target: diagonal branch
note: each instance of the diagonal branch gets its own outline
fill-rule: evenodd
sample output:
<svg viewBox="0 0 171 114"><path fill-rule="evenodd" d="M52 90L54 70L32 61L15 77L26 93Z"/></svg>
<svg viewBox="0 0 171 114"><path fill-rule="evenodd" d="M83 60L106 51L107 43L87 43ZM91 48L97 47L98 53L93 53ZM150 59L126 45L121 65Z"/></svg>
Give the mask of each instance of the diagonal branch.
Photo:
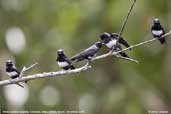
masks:
<svg viewBox="0 0 171 114"><path fill-rule="evenodd" d="M8 85L11 84L15 84L19 82L30 81L28 80L33 80L41 78L52 77L59 76L63 76L67 74L73 74L82 72L87 70L91 68L91 66L90 66L88 64L84 65L84 66L73 70L69 70L67 71L63 70L55 72L48 72L40 73L32 75L25 76L21 78L12 79L1 81L0 82L0 86Z"/></svg>
<svg viewBox="0 0 171 114"><path fill-rule="evenodd" d="M123 22L121 29L119 33L120 37L122 35L124 28L127 22L133 8L136 2L136 0L134 0L129 10L128 9L128 13L124 21Z"/></svg>
<svg viewBox="0 0 171 114"><path fill-rule="evenodd" d="M125 57L119 55L115 55L116 57L122 59L130 61L135 63L139 63L140 62L136 60L131 58Z"/></svg>
<svg viewBox="0 0 171 114"><path fill-rule="evenodd" d="M150 43L159 39L155 38L152 38L154 39L149 40L136 44L124 49L113 53L113 55L115 55L121 52L126 51L133 48L138 47L145 44ZM161 38L166 37L167 39L166 35L167 36L171 34L171 29L170 31L162 36L161 37Z"/></svg>
<svg viewBox="0 0 171 114"><path fill-rule="evenodd" d="M150 43L157 40L157 38L153 38L153 39L142 42L131 46L127 48L125 48L119 51L115 52L111 53L113 52L109 52L105 54L98 56L92 59L92 61L105 58L109 56L117 55L121 52L123 52L133 48L141 46L142 45L146 45L144 44ZM171 29L170 31L162 36L160 37L162 38L164 37L169 38L165 36L167 36L171 34Z"/></svg>
<svg viewBox="0 0 171 114"><path fill-rule="evenodd" d="M69 74L74 74L86 71L92 67L87 63L87 64L82 67L72 70L68 70L68 71L63 70L55 72L48 72L35 74L21 77L21 78L14 79L10 79L2 81L0 81L0 86L8 85L11 84L15 84L19 82L30 81L28 80L33 80L41 78L51 77L62 76ZM154 39L153 37L153 39L139 43L119 51L115 52L113 52L111 51L105 54L98 56L94 58L93 57L91 61L99 60L100 59L107 58L109 56L114 56L112 55L118 56L119 53L122 52L126 51L133 48L144 45L148 43L150 43L157 40L157 38ZM171 31L167 33L162 36L163 37L165 37L171 34Z"/></svg>

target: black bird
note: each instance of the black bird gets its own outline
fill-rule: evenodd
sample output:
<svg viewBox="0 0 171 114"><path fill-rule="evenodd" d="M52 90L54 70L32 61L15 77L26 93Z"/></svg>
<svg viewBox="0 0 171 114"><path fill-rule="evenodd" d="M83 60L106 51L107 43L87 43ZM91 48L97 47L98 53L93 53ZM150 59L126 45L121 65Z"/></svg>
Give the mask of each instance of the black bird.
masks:
<svg viewBox="0 0 171 114"><path fill-rule="evenodd" d="M130 46L126 40L121 36L117 33L112 33L111 36L113 39L117 39L119 43L123 45L128 48L129 46L130 48Z"/></svg>
<svg viewBox="0 0 171 114"><path fill-rule="evenodd" d="M119 42L119 37L117 35L119 34L115 33L110 34L106 32L105 32L100 35L100 39L108 48L112 50L113 49L115 50L113 51L118 51L122 50L122 48L118 42ZM119 54L124 57L130 57L124 52L120 52ZM120 41L124 41L126 40L122 40ZM128 44L127 46L129 46Z"/></svg>
<svg viewBox="0 0 171 114"><path fill-rule="evenodd" d="M160 25L160 20L158 19L154 19L152 23L151 31L154 38L158 38L158 39L162 45L163 44L166 43L165 37L161 38L161 36L165 34L165 32L161 24Z"/></svg>
<svg viewBox="0 0 171 114"><path fill-rule="evenodd" d="M78 54L74 55L76 56L71 57L71 61L77 61L75 62L81 61L86 59L90 61L92 57L94 57L98 51L99 51L102 46L102 43L99 41L97 42L88 48L84 50Z"/></svg>
<svg viewBox="0 0 171 114"><path fill-rule="evenodd" d="M6 72L11 79L15 79L19 77L20 75L20 71L18 71L14 64L11 60L7 60L6 63ZM18 83L15 83L18 85L22 87L24 87L24 86Z"/></svg>
<svg viewBox="0 0 171 114"><path fill-rule="evenodd" d="M63 69L66 70L71 70L76 68L71 64L71 62L65 54L63 50L61 49L60 48L57 52L57 57L56 61L59 66Z"/></svg>
<svg viewBox="0 0 171 114"><path fill-rule="evenodd" d="M100 39L108 48L112 49L117 43L117 39L112 38L110 34L106 32L105 32L100 35Z"/></svg>

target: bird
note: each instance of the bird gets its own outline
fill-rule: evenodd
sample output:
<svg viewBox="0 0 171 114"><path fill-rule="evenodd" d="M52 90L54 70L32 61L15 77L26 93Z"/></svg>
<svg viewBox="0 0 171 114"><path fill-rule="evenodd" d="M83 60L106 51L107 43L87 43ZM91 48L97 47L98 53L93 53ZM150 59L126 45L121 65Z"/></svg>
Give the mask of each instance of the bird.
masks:
<svg viewBox="0 0 171 114"><path fill-rule="evenodd" d="M11 60L7 60L6 63L6 72L11 79L15 79L19 77L20 75L20 71L18 71L14 64ZM18 83L15 83L18 85L23 88L24 88L24 86Z"/></svg>
<svg viewBox="0 0 171 114"><path fill-rule="evenodd" d="M101 34L100 37L101 43L102 41L104 45L105 44L109 49L112 49L117 43L117 39L112 38L111 36L112 35L106 32L105 32Z"/></svg>
<svg viewBox="0 0 171 114"><path fill-rule="evenodd" d="M119 43L123 45L128 48L129 46L130 48L130 46L126 40L121 36L117 33L112 33L111 36L113 39L117 39Z"/></svg>
<svg viewBox="0 0 171 114"><path fill-rule="evenodd" d="M122 50L122 48L119 42L119 38L117 33L114 33L110 34L106 32L102 32L104 33L100 34L100 39L102 43L103 41L103 45L104 44L111 50L118 51ZM129 59L129 56L124 52L120 52L119 54L124 57L128 57ZM123 41L127 42L122 38L121 37L122 41L121 39L122 43ZM128 47L129 45L126 43L124 43L126 45L127 44Z"/></svg>
<svg viewBox="0 0 171 114"><path fill-rule="evenodd" d="M56 61L59 66L60 67L64 70L72 70L76 68L71 64L71 62L68 57L67 57L62 49L59 49L57 52L57 57Z"/></svg>
<svg viewBox="0 0 171 114"><path fill-rule="evenodd" d="M96 42L88 48L86 49L85 49L79 53L71 57L71 61L75 61L78 62L83 60L87 60L90 61L92 57L96 56L97 52L99 51L102 46L102 43L99 41Z"/></svg>
<svg viewBox="0 0 171 114"><path fill-rule="evenodd" d="M158 38L158 40L159 40L161 44L165 44L166 42L165 37L161 38L161 36L165 34L165 32L161 24L160 25L160 20L158 19L154 19L152 22L152 24L151 31L154 38Z"/></svg>

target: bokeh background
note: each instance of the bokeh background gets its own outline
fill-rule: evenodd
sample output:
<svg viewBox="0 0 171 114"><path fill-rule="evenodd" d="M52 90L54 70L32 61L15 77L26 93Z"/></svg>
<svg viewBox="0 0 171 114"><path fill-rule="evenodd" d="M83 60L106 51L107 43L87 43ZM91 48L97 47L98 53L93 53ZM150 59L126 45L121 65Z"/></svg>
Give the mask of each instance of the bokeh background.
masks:
<svg viewBox="0 0 171 114"><path fill-rule="evenodd" d="M28 82L24 89L21 88L15 85L11 85L0 87L0 104L1 110L51 110L64 111L73 110L77 111L79 110L87 114L145 114L149 111L169 111L171 108L171 54L170 42L162 47L158 41L135 48L131 51L127 51L128 55L135 59L139 60L139 64L134 63L113 57L109 57L92 63L93 68L87 71L78 74L68 75L61 77L39 79ZM9 59L15 61L17 67L21 70L24 65L28 66L38 61L39 65L25 74L32 74L60 70L55 61L57 49L63 49L69 57L79 52L92 44L99 39L99 34L105 31L110 32L119 32L123 21L127 13L131 3L131 0L0 0L0 80L9 79L5 72L5 61ZM169 31L171 24L171 0L137 0L136 4L125 28L122 36L132 45L152 38L150 31L152 19L159 18L166 31ZM108 51L104 46L98 54L102 54ZM85 63L79 63L76 67L79 67Z"/></svg>

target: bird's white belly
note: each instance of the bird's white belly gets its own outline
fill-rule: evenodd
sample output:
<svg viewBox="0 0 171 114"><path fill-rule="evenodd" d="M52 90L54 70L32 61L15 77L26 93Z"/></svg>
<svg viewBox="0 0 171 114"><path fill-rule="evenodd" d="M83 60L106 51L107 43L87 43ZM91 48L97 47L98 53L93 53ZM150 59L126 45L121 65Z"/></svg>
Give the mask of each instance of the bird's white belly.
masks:
<svg viewBox="0 0 171 114"><path fill-rule="evenodd" d="M155 35L159 36L163 34L163 31L162 30L158 30L157 32L157 30L153 30L152 33Z"/></svg>
<svg viewBox="0 0 171 114"><path fill-rule="evenodd" d="M13 72L7 72L7 74L11 77L19 74L15 71L11 71Z"/></svg>
<svg viewBox="0 0 171 114"><path fill-rule="evenodd" d="M69 65L69 63L65 62L57 62L60 67L65 67Z"/></svg>
<svg viewBox="0 0 171 114"><path fill-rule="evenodd" d="M117 41L118 40L112 40L105 45L109 48L112 48L115 44L116 46Z"/></svg>

